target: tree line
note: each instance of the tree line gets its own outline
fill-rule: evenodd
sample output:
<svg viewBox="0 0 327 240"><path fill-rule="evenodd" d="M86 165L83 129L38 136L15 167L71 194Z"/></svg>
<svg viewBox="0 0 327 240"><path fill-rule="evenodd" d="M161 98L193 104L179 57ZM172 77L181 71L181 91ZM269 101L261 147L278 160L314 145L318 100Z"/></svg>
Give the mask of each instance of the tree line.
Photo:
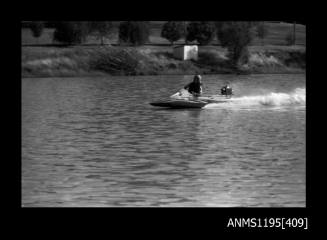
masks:
<svg viewBox="0 0 327 240"><path fill-rule="evenodd" d="M36 22L30 22L28 25L32 32L34 37L40 37L44 28L50 26L54 28L55 32L53 40L63 43L70 44L80 44L84 42L87 36L91 35L96 36L101 40L102 45L104 38L108 38L114 32L115 28L113 22L100 21L92 22L44 22L38 21ZM163 24L161 31L161 37L165 38L172 44L180 39L185 38L185 44L196 41L201 45L206 45L211 43L217 32L215 22L210 22L206 21L196 22L169 21ZM126 22L120 22L118 27L119 31L119 43L124 44L142 45L149 41L150 27L150 23L145 21L128 21ZM263 38L266 36L267 28L262 24L257 23L258 31L258 37ZM256 23L252 22L254 26Z"/></svg>
<svg viewBox="0 0 327 240"><path fill-rule="evenodd" d="M248 60L248 51L247 47L256 35L260 38L264 45L264 38L268 35L268 30L264 22L236 21L225 21L221 22L203 21L184 22L182 21L169 21L163 24L161 31L161 36L169 41L172 45L177 41L184 38L186 44L196 41L201 45L207 45L211 43L216 35L222 47L227 48L228 52L228 56L233 65L237 66ZM85 42L86 38L91 35L96 37L101 40L101 44L104 45L104 39L109 37L114 33L115 29L113 22L104 21L76 22L71 21L69 22L53 22L54 29L53 40L59 42L66 44L80 44ZM130 45L139 46L149 42L150 30L150 22L146 21L124 21L119 23L118 30L118 37L120 45ZM34 37L40 37L45 26L45 22L31 22L30 27ZM291 45L295 40L295 34L291 35L289 34L286 39Z"/></svg>

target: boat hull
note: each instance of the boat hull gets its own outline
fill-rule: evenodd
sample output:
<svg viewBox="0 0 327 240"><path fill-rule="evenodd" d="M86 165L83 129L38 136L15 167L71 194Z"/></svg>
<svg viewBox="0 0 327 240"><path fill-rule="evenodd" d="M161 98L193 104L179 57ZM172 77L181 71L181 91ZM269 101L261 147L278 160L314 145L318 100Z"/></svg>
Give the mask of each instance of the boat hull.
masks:
<svg viewBox="0 0 327 240"><path fill-rule="evenodd" d="M189 98L191 97L178 98L174 98L166 99L154 102L151 102L150 105L158 107L175 108L202 108L208 104L213 103L223 103L228 102L232 99L229 97L219 95L215 96L205 96L199 97L193 98L195 97Z"/></svg>
<svg viewBox="0 0 327 240"><path fill-rule="evenodd" d="M203 101L181 100L165 100L163 101L151 102L150 105L159 107L176 108L201 108L208 104L208 102Z"/></svg>
<svg viewBox="0 0 327 240"><path fill-rule="evenodd" d="M218 95L219 96L203 97L198 97L199 100L204 101L208 103L223 103L228 102L232 99L229 97Z"/></svg>

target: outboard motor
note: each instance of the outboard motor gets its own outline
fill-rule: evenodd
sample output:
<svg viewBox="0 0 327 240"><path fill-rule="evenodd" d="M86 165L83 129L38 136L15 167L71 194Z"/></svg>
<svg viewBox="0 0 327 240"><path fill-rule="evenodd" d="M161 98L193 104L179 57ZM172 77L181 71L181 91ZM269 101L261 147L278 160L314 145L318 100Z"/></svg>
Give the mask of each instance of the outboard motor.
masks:
<svg viewBox="0 0 327 240"><path fill-rule="evenodd" d="M231 96L233 93L232 88L228 85L227 85L221 88L221 95L223 95L227 97L231 97Z"/></svg>

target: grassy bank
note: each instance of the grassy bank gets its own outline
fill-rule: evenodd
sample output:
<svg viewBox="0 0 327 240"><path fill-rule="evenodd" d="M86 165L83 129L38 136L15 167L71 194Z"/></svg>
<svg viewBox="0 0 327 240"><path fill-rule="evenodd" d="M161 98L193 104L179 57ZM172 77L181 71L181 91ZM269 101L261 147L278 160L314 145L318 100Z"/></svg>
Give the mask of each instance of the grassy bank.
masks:
<svg viewBox="0 0 327 240"><path fill-rule="evenodd" d="M226 50L216 46L207 46L199 47L199 59L196 61L181 61L174 58L171 47L146 46L140 47L101 47L97 46L93 47L71 47L67 48L61 47L22 47L22 77L46 77L69 76L101 75L105 74L114 75L156 75L179 74L193 74L197 73L206 74L233 73L232 69L229 65L226 56ZM250 62L242 67L242 73L296 73L305 71L305 46L269 46L252 46L249 48L250 52Z"/></svg>

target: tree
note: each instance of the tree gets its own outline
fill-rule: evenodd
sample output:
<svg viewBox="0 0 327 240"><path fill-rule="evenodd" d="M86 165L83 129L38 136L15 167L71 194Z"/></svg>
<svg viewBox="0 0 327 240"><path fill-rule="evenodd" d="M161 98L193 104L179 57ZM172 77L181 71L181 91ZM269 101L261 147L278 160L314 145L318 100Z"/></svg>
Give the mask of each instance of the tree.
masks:
<svg viewBox="0 0 327 240"><path fill-rule="evenodd" d="M285 37L286 44L289 45L294 45L295 40L294 42L294 36L293 32L289 32Z"/></svg>
<svg viewBox="0 0 327 240"><path fill-rule="evenodd" d="M210 43L213 40L215 32L215 28L214 23L210 22L206 22L202 21L203 22L190 22L187 27L186 41L191 41L191 42L195 40L199 42L198 43L202 45L206 45Z"/></svg>
<svg viewBox="0 0 327 240"><path fill-rule="evenodd" d="M296 40L296 22L294 22L293 25L293 43L295 46Z"/></svg>
<svg viewBox="0 0 327 240"><path fill-rule="evenodd" d="M68 44L79 44L85 41L86 38L89 32L89 23L87 22L56 22L55 27L53 38L56 42L57 41Z"/></svg>
<svg viewBox="0 0 327 240"><path fill-rule="evenodd" d="M296 41L296 22L293 22L293 27L292 31L288 31L290 32L285 36L285 39L287 43L287 45L295 45Z"/></svg>
<svg viewBox="0 0 327 240"><path fill-rule="evenodd" d="M268 31L267 27L266 27L264 22L261 23L256 26L257 37L258 36L261 40L262 45L264 45L264 38L268 35Z"/></svg>
<svg viewBox="0 0 327 240"><path fill-rule="evenodd" d="M125 22L121 22L119 26L119 39L120 43L127 43L131 40L129 40L130 36L131 26L130 22L126 21Z"/></svg>
<svg viewBox="0 0 327 240"><path fill-rule="evenodd" d="M30 26L30 28L34 37L37 38L41 36L44 28L44 23L40 21L35 21L37 22L32 22Z"/></svg>
<svg viewBox="0 0 327 240"><path fill-rule="evenodd" d="M119 26L119 41L122 43L130 43L134 45L142 45L148 41L149 41L149 34L150 32L149 27L149 23L145 21L128 21L126 22L121 22Z"/></svg>
<svg viewBox="0 0 327 240"><path fill-rule="evenodd" d="M101 39L101 45L105 44L104 43L104 38L112 33L113 27L113 23L108 21L95 21L89 23L89 33L94 35Z"/></svg>
<svg viewBox="0 0 327 240"><path fill-rule="evenodd" d="M167 22L163 25L161 33L161 37L165 38L170 41L173 46L173 44L176 40L177 41L185 35L185 29L184 22L168 21L170 22Z"/></svg>
<svg viewBox="0 0 327 240"><path fill-rule="evenodd" d="M252 23L248 22L216 22L217 36L222 46L228 48L228 56L231 62L233 67L238 68L242 64L248 61L248 49L247 47L252 40L252 32L251 34Z"/></svg>

